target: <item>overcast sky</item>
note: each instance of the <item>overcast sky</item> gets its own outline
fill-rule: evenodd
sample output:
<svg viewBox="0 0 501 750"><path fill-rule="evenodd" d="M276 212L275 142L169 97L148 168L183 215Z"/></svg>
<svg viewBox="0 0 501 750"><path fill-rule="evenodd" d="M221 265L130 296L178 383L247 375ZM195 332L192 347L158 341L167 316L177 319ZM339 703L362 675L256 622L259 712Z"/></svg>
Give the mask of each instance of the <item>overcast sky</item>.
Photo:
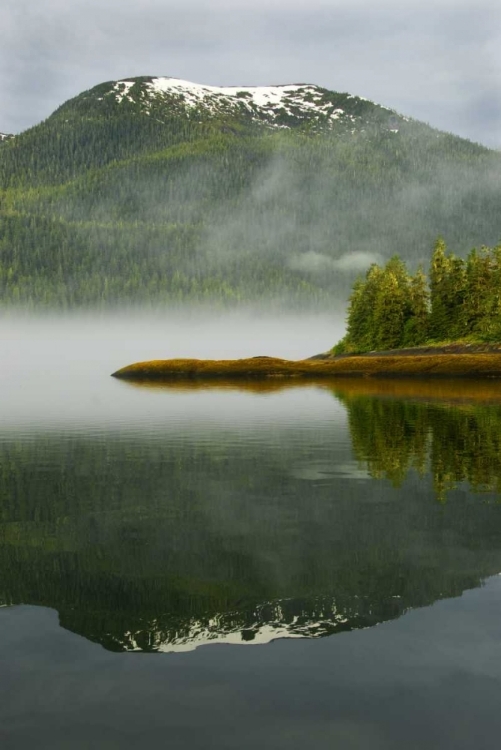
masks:
<svg viewBox="0 0 501 750"><path fill-rule="evenodd" d="M214 85L239 85L311 82L335 90L361 95L435 126L501 149L501 0L271 0L79 0L2 0L0 12L0 131L17 133L46 117L65 100L101 82L139 75L166 75Z"/></svg>

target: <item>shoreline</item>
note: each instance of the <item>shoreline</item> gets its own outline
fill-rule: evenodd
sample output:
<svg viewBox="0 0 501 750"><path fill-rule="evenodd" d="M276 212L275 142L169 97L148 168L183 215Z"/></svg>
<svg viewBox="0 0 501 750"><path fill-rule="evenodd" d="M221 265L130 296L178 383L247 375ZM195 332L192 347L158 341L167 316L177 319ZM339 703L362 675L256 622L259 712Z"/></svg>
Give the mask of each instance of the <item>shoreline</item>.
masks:
<svg viewBox="0 0 501 750"><path fill-rule="evenodd" d="M288 360L262 356L233 360L216 360L182 359L156 360L134 363L112 373L112 377L127 380L161 380L266 379L276 378L323 379L338 377L408 378L501 378L501 350L484 352L445 352L420 354L374 353L359 355L319 358L300 360Z"/></svg>

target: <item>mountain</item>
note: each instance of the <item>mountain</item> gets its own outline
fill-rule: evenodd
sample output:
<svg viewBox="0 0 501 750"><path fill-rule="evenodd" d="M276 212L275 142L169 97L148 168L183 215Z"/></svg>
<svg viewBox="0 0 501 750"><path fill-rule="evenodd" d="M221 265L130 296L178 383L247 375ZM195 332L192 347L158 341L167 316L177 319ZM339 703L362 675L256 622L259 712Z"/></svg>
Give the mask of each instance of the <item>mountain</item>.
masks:
<svg viewBox="0 0 501 750"><path fill-rule="evenodd" d="M357 273L397 253L413 266L427 261L436 236L443 234L459 255L480 244L495 244L501 238L501 221L498 210L501 181L501 154L440 131L359 97L306 84L259 87L207 87L172 78L139 77L103 83L62 104L46 121L4 142L0 152L0 287L4 303L68 306L203 301L232 304L260 299L286 305L331 305L344 300Z"/></svg>
<svg viewBox="0 0 501 750"><path fill-rule="evenodd" d="M335 93L311 84L303 84L251 87L226 87L206 86L179 79L162 77L158 78L136 78L103 84L70 101L59 110L59 116L74 113L76 109L82 112L111 112L119 105L130 112L169 120L174 113L182 117L195 118L199 122L217 119L235 121L248 125L252 123L272 128L323 127L331 128L339 124L351 128L361 127L377 115L384 126L395 131L401 122L409 121L390 110L353 95Z"/></svg>
<svg viewBox="0 0 501 750"><path fill-rule="evenodd" d="M9 134L5 134L0 132L0 144L5 141L9 140L9 139L13 138L13 135Z"/></svg>

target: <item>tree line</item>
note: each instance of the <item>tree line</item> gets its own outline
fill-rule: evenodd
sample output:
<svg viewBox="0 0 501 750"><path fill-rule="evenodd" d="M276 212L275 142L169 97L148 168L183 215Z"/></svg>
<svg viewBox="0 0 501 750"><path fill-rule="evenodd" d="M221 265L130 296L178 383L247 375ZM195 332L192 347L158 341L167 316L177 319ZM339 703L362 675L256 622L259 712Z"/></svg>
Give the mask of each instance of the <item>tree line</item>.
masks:
<svg viewBox="0 0 501 750"><path fill-rule="evenodd" d="M450 341L467 338L472 341L496 341L501 339L501 247L472 249L465 260L448 251L444 240L440 238L435 245L427 278L421 267L415 274L410 274L404 261L395 255L383 266L372 264L364 277L355 281L349 300L346 337L334 347L335 353L347 353L394 349L417 346L430 342Z"/></svg>

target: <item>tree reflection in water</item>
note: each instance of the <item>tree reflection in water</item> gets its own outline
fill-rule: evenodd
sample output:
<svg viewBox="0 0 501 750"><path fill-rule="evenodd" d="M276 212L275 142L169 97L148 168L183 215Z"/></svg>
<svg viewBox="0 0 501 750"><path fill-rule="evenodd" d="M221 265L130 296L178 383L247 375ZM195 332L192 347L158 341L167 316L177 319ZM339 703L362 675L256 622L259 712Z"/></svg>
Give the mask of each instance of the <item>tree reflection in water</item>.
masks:
<svg viewBox="0 0 501 750"><path fill-rule="evenodd" d="M501 489L501 392L497 383L458 381L418 381L388 382L381 381L344 383L333 391L347 409L354 456L365 465L373 479L389 479L395 487L400 487L412 468L422 475L430 472L437 500L442 503L446 502L448 493L465 481L472 492L499 494Z"/></svg>

